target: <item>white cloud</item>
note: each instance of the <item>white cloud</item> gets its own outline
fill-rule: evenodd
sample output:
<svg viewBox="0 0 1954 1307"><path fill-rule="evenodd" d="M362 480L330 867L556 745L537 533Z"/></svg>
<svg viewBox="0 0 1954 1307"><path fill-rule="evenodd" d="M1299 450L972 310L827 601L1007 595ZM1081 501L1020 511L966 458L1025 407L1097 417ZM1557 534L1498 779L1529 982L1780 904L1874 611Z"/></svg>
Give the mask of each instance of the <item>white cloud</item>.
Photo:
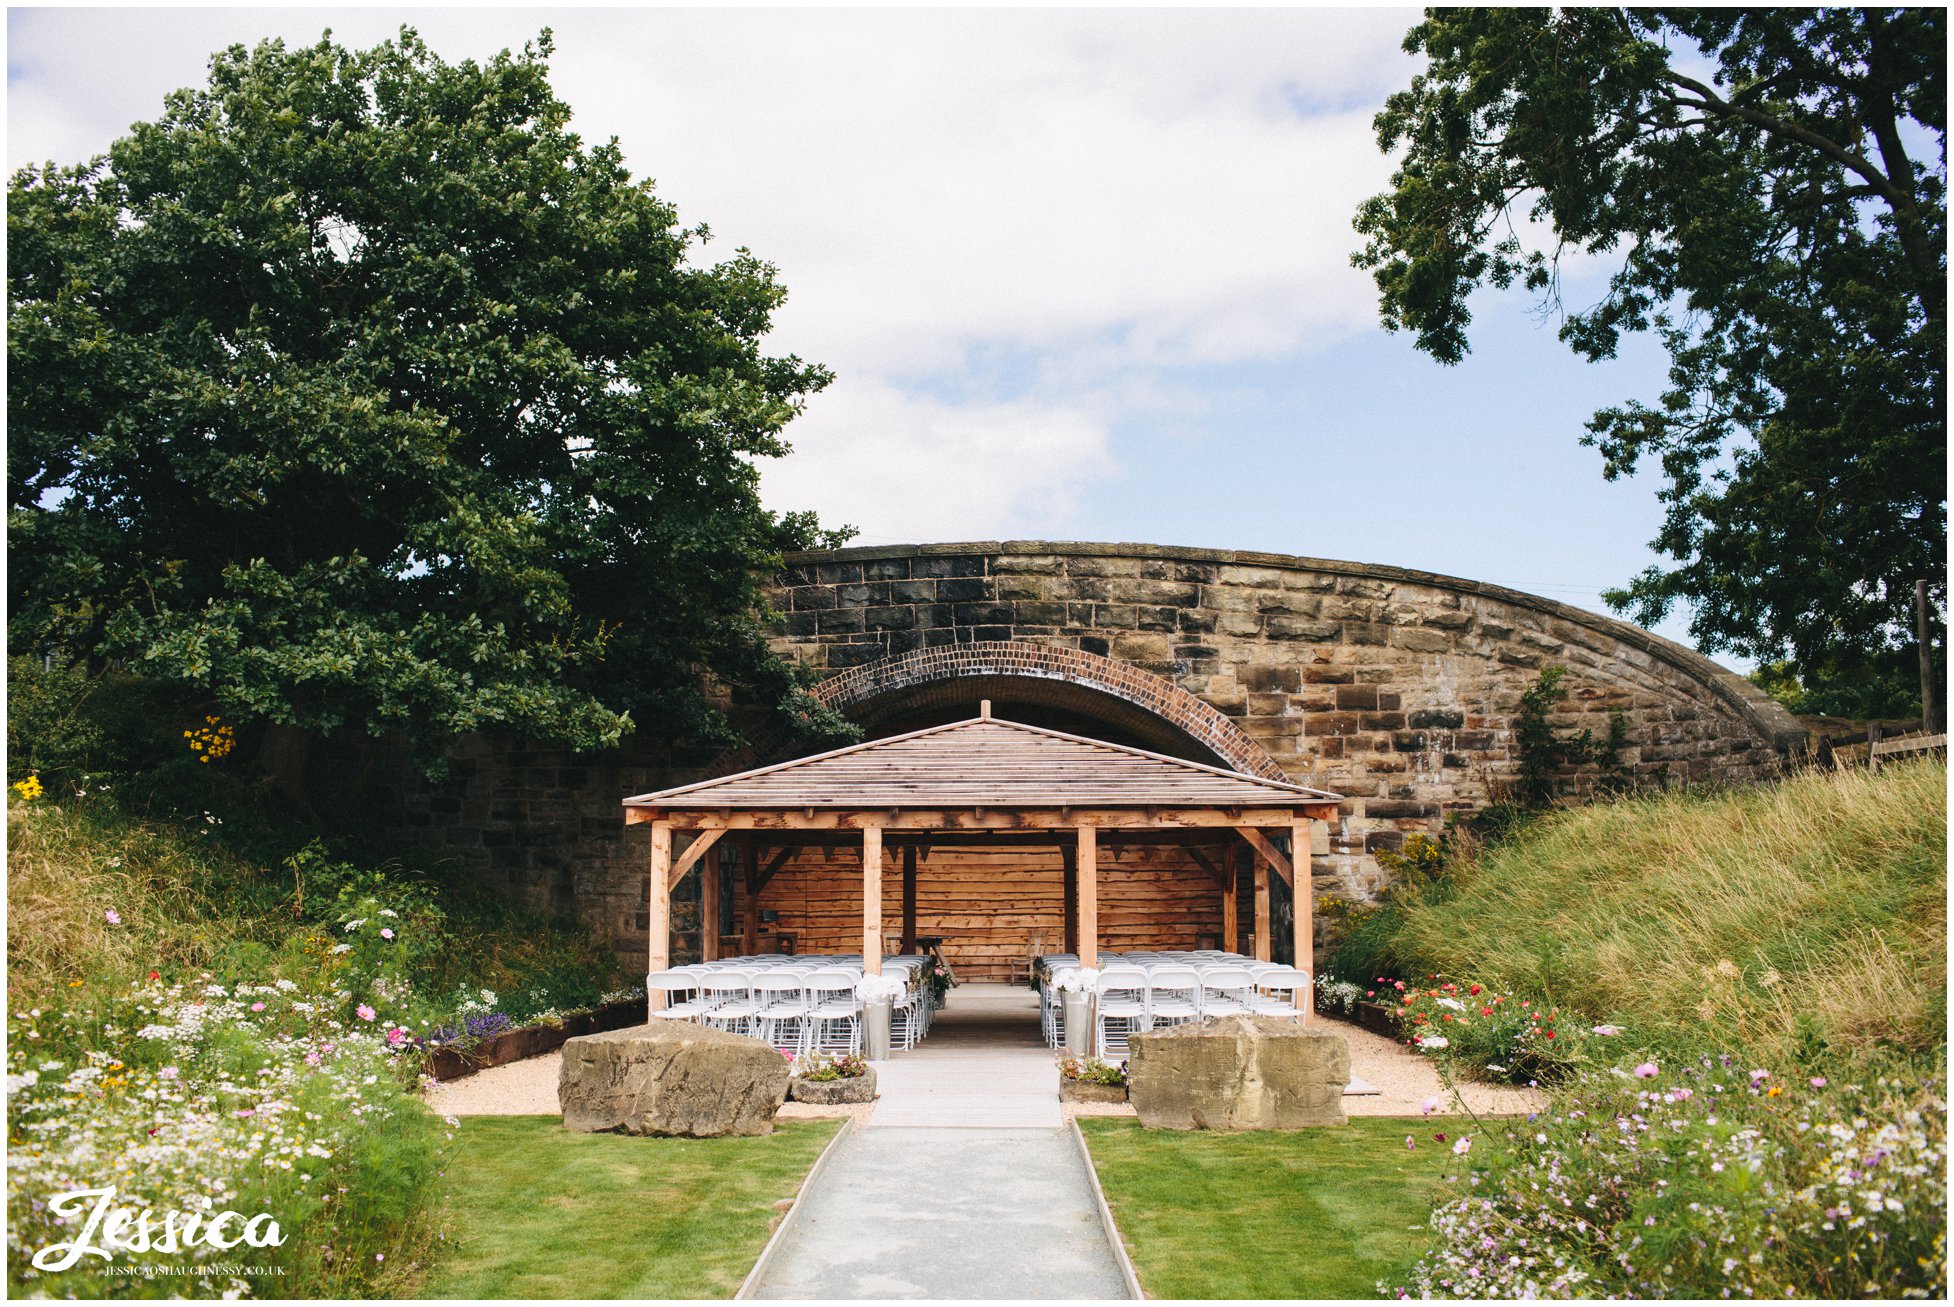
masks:
<svg viewBox="0 0 1954 1307"><path fill-rule="evenodd" d="M1026 401L949 403L910 395L884 383L869 381L816 397L792 429L796 452L762 469L765 501L782 510L819 506L825 524L859 527L861 544L1061 535L1075 511L1079 487L1113 471L1107 424L1084 411Z"/></svg>
<svg viewBox="0 0 1954 1307"><path fill-rule="evenodd" d="M480 57L553 26L557 42L553 81L587 140L618 136L635 171L718 237L707 253L745 245L778 264L790 293L772 344L835 368L841 379L791 431L800 453L766 476L770 498L889 538L1064 532L1067 508L1111 469L1119 419L1163 391L1193 403L1166 370L1279 358L1374 327L1374 291L1349 263L1351 211L1389 175L1369 130L1370 114L1410 68L1398 45L1409 18L1392 10L350 10L13 11L10 158L77 158L100 149L131 120L155 115L167 88L200 82L211 49L273 33L308 41L329 23L344 43L369 44L410 20L445 58Z"/></svg>

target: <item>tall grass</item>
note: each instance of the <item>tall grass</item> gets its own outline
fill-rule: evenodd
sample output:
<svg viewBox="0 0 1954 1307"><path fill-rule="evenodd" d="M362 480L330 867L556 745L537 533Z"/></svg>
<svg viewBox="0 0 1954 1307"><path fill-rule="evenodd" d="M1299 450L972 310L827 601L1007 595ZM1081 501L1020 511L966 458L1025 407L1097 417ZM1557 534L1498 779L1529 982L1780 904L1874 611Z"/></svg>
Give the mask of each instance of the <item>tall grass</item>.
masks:
<svg viewBox="0 0 1954 1307"><path fill-rule="evenodd" d="M1541 997L1554 1005L1630 1025L1638 1043L1698 1045L1708 1042L1769 1052L1916 1050L1942 1048L1946 1021L1946 767L1930 759L1865 771L1803 774L1771 787L1636 798L1559 813L1484 854L1459 874L1452 892L1403 904L1391 950L1416 970L1469 978Z"/></svg>

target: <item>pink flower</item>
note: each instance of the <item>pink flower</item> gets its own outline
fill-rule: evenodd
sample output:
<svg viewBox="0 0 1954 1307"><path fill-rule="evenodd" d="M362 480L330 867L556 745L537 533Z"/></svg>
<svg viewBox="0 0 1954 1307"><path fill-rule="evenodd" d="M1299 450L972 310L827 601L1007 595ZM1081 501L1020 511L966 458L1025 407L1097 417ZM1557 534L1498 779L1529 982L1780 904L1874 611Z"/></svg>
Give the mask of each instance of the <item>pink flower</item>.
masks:
<svg viewBox="0 0 1954 1307"><path fill-rule="evenodd" d="M1770 1078L1770 1071L1759 1069L1754 1069L1749 1073L1751 1084L1754 1086Z"/></svg>
<svg viewBox="0 0 1954 1307"><path fill-rule="evenodd" d="M1652 1078L1659 1074L1659 1068L1653 1061L1640 1064L1634 1068L1633 1074L1640 1078Z"/></svg>
<svg viewBox="0 0 1954 1307"><path fill-rule="evenodd" d="M1810 1084L1815 1088L1822 1088L1826 1086L1828 1082L1825 1076L1815 1076L1810 1078Z"/></svg>
<svg viewBox="0 0 1954 1307"><path fill-rule="evenodd" d="M304 1060L307 1065L311 1066L315 1066L319 1065L321 1060L318 1052L314 1051L310 1051L306 1053Z"/></svg>
<svg viewBox="0 0 1954 1307"><path fill-rule="evenodd" d="M249 1005L252 1012L261 1012L265 1010L265 1004L260 1000Z"/></svg>
<svg viewBox="0 0 1954 1307"><path fill-rule="evenodd" d="M239 1109L235 1112L236 1116L242 1118L253 1116L256 1110L252 1108L245 1108Z"/></svg>
<svg viewBox="0 0 1954 1307"><path fill-rule="evenodd" d="M1673 1088L1668 1092L1667 1097L1671 1102L1680 1102L1693 1097L1693 1091L1686 1087L1678 1086Z"/></svg>
<svg viewBox="0 0 1954 1307"><path fill-rule="evenodd" d="M118 912L112 908L104 911L104 917L107 924L114 926L122 924L122 920Z"/></svg>
<svg viewBox="0 0 1954 1307"><path fill-rule="evenodd" d="M1405 1146L1409 1152L1415 1150L1415 1142L1412 1136L1408 1135L1405 1138Z"/></svg>
<svg viewBox="0 0 1954 1307"><path fill-rule="evenodd" d="M397 1027L392 1027L386 1033L387 1042L391 1045L398 1046L403 1042L406 1036L404 1030Z"/></svg>
<svg viewBox="0 0 1954 1307"><path fill-rule="evenodd" d="M380 933L383 939L392 940L394 937L394 931L390 928L383 928Z"/></svg>
<svg viewBox="0 0 1954 1307"><path fill-rule="evenodd" d="M178 1069L174 1066L164 1066L158 1070L158 1078L166 1080L172 1080L177 1078L178 1074Z"/></svg>
<svg viewBox="0 0 1954 1307"><path fill-rule="evenodd" d="M375 1010L369 1005L361 1004L356 1009L356 1014L361 1020L369 1022L373 1021L376 1016Z"/></svg>
<svg viewBox="0 0 1954 1307"><path fill-rule="evenodd" d="M1464 1155L1470 1152L1472 1144L1470 1136L1465 1136L1458 1139L1451 1150L1456 1155Z"/></svg>
<svg viewBox="0 0 1954 1307"><path fill-rule="evenodd" d="M1441 1106L1441 1099L1435 1095L1425 1099L1421 1105L1422 1115L1429 1116Z"/></svg>

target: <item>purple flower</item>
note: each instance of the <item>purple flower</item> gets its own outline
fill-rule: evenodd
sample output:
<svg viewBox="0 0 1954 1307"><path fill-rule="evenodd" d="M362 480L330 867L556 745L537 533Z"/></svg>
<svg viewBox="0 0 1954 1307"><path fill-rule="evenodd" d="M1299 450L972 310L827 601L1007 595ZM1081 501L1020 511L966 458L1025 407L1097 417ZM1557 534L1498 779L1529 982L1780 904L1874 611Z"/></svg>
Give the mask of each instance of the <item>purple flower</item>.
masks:
<svg viewBox="0 0 1954 1307"><path fill-rule="evenodd" d="M1415 1142L1412 1136L1407 1135L1404 1142L1408 1151L1415 1151Z"/></svg>
<svg viewBox="0 0 1954 1307"><path fill-rule="evenodd" d="M108 925L115 926L122 924L122 920L118 912L113 909L107 909L104 913L105 920Z"/></svg>

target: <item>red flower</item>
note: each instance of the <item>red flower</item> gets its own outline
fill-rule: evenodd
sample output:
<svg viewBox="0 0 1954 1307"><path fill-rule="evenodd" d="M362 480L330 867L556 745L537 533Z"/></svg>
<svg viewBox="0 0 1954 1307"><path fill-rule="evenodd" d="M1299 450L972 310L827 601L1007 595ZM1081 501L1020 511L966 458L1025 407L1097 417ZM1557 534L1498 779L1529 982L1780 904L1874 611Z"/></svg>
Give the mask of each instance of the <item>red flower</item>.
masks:
<svg viewBox="0 0 1954 1307"><path fill-rule="evenodd" d="M148 978L153 981L161 979L159 971L152 969L148 974Z"/></svg>
<svg viewBox="0 0 1954 1307"><path fill-rule="evenodd" d="M1470 986L1468 991L1470 995L1476 996L1480 993L1482 987L1476 983Z"/></svg>
<svg viewBox="0 0 1954 1307"><path fill-rule="evenodd" d="M1451 1013L1447 1013L1442 1015L1442 1020L1450 1022L1454 1019Z"/></svg>
<svg viewBox="0 0 1954 1307"><path fill-rule="evenodd" d="M1449 993L1456 991L1456 985L1451 982L1447 982L1442 988Z"/></svg>
<svg viewBox="0 0 1954 1307"><path fill-rule="evenodd" d="M1485 1007L1481 1009L1482 1016L1489 1017L1493 1015L1493 1007Z"/></svg>
<svg viewBox="0 0 1954 1307"><path fill-rule="evenodd" d="M1435 1142L1443 1144L1447 1139L1447 1134L1440 1132L1433 1135Z"/></svg>
<svg viewBox="0 0 1954 1307"><path fill-rule="evenodd" d="M1555 1038L1555 1033L1552 1029L1545 1031L1545 1038L1551 1040Z"/></svg>

